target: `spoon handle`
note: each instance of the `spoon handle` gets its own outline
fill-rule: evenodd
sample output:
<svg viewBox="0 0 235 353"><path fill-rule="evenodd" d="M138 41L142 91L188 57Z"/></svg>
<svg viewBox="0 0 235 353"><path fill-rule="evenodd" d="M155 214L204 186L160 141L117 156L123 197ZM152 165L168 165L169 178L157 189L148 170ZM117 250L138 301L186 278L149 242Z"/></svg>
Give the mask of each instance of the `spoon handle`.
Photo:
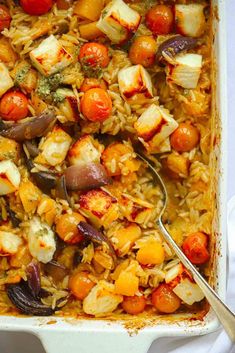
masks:
<svg viewBox="0 0 235 353"><path fill-rule="evenodd" d="M201 289L211 306L214 310L225 330L233 343L235 343L235 315L219 297L217 294L201 275L194 266L188 259L172 238L168 232L163 224L160 218L158 222L159 227L163 234L165 239L175 252L183 264L192 274L195 281Z"/></svg>

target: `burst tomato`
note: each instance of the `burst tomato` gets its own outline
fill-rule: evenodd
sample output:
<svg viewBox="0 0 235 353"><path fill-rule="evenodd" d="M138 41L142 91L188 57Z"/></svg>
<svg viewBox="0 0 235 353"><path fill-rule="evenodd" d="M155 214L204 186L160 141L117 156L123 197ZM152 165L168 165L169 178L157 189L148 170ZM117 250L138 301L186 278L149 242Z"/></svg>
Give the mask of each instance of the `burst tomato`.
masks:
<svg viewBox="0 0 235 353"><path fill-rule="evenodd" d="M26 96L22 93L17 91L11 91L6 93L2 96L2 97L0 101L0 116L5 120L11 120L16 121L24 118L27 117L28 113L28 100Z"/></svg>
<svg viewBox="0 0 235 353"><path fill-rule="evenodd" d="M30 15L35 16L43 15L44 14L51 10L53 4L53 0L20 0L20 4L25 12Z"/></svg>
<svg viewBox="0 0 235 353"><path fill-rule="evenodd" d="M112 109L112 102L110 97L106 90L105 90L101 88L92 88L85 92L81 100L81 111L82 113L88 120L93 121L100 121L100 122L105 120L110 116Z"/></svg>
<svg viewBox="0 0 235 353"><path fill-rule="evenodd" d="M205 233L201 232L195 232L197 233L190 234L185 240L182 246L182 248L185 254L188 258L193 264L199 265L203 264L209 260L209 253L207 249L208 239L207 235Z"/></svg>

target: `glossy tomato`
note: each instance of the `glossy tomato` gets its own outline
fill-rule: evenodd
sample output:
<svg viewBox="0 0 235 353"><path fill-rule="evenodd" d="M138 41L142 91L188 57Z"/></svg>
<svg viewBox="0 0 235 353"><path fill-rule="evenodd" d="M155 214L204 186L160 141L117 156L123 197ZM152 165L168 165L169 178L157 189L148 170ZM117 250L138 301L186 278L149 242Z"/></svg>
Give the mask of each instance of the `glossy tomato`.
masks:
<svg viewBox="0 0 235 353"><path fill-rule="evenodd" d="M164 284L161 284L153 291L152 296L152 303L155 308L159 311L163 313L174 313L180 307L181 303L181 301L177 296L171 289L167 284L163 283Z"/></svg>
<svg viewBox="0 0 235 353"><path fill-rule="evenodd" d="M207 249L208 242L208 238L206 234L202 232L197 232L189 235L185 240L182 246L182 248L185 254L188 258L193 264L199 265L203 264L209 260L209 253Z"/></svg>
<svg viewBox="0 0 235 353"><path fill-rule="evenodd" d="M112 109L112 102L110 97L106 90L105 90L101 88L92 88L85 92L81 100L81 111L82 113L88 120L93 121L99 121L101 122L105 120L110 116Z"/></svg>
<svg viewBox="0 0 235 353"><path fill-rule="evenodd" d="M2 97L0 101L0 116L5 120L11 120L16 121L24 118L27 117L28 113L28 100L26 96L22 93L17 91L11 91L6 93L2 96Z"/></svg>
<svg viewBox="0 0 235 353"><path fill-rule="evenodd" d="M53 0L20 0L20 4L25 12L30 15L34 16L38 16L42 15L46 13L51 9L53 4Z"/></svg>
<svg viewBox="0 0 235 353"><path fill-rule="evenodd" d="M93 67L97 67L106 68L109 63L110 59L108 49L105 45L99 43L93 42L89 42L91 43L85 43L81 48L79 54L79 59L82 64L88 66L95 68Z"/></svg>
<svg viewBox="0 0 235 353"><path fill-rule="evenodd" d="M10 13L7 7L3 5L0 5L0 30L1 32L4 28L8 28L10 27L11 19Z"/></svg>
<svg viewBox="0 0 235 353"><path fill-rule="evenodd" d="M146 22L147 27L151 30L154 35L160 35L169 34L173 31L174 17L172 7L164 5L155 5L147 12L145 20Z"/></svg>

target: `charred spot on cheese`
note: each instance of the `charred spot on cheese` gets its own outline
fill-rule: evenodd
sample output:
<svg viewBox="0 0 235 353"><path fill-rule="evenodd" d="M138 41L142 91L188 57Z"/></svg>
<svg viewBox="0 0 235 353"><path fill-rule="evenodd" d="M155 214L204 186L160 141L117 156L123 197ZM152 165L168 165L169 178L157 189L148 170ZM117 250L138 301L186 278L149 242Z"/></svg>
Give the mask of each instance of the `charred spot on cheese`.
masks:
<svg viewBox="0 0 235 353"><path fill-rule="evenodd" d="M149 75L146 69L141 65L137 65L126 68L119 71L118 76L119 89L122 96L129 104L142 104L144 103L153 97L152 83Z"/></svg>
<svg viewBox="0 0 235 353"><path fill-rule="evenodd" d="M97 28L101 31L106 34L109 39L114 43L119 45L128 40L134 33L138 29L141 19L140 14L131 8L121 0L113 0L108 4L102 12L99 20L97 24Z"/></svg>

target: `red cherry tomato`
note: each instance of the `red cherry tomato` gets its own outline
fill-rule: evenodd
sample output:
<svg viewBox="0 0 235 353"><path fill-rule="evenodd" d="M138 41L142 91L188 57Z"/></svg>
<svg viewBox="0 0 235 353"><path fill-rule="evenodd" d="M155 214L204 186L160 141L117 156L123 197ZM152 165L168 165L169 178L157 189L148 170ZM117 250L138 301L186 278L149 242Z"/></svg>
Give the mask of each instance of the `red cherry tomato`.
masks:
<svg viewBox="0 0 235 353"><path fill-rule="evenodd" d="M161 284L153 291L152 296L152 303L154 307L158 310L163 313L173 313L179 308L181 304L181 300L177 296L171 289L167 284L163 283L164 284Z"/></svg>
<svg viewBox="0 0 235 353"><path fill-rule="evenodd" d="M145 18L147 27L152 31L154 35L168 34L172 32L173 28L174 21L174 17L172 9L170 6L162 5L155 5L148 11Z"/></svg>
<svg viewBox="0 0 235 353"><path fill-rule="evenodd" d="M209 260L209 253L207 249L208 242L208 238L206 234L202 232L195 232L197 233L190 234L185 240L182 246L183 251L190 261L194 264L199 265L203 264Z"/></svg>
<svg viewBox="0 0 235 353"><path fill-rule="evenodd" d="M136 315L143 312L145 310L146 304L146 300L144 296L134 296L130 297L126 296L128 297L124 297L124 299L122 303L122 306L125 312L132 315Z"/></svg>
<svg viewBox="0 0 235 353"><path fill-rule="evenodd" d="M26 117L27 117L28 113L28 100L27 98L23 93L15 91L11 91L3 95L0 102L0 116L5 120L10 120L17 121Z"/></svg>
<svg viewBox="0 0 235 353"><path fill-rule="evenodd" d="M11 19L10 13L7 7L3 5L0 5L0 30L1 32L4 28L8 28L10 27Z"/></svg>
<svg viewBox="0 0 235 353"><path fill-rule="evenodd" d="M110 97L106 90L105 90L101 88L92 88L85 92L81 100L81 111L82 113L88 120L93 121L103 121L107 119L110 115L112 110L112 102Z"/></svg>
<svg viewBox="0 0 235 353"><path fill-rule="evenodd" d="M53 0L20 0L20 4L25 12L30 15L35 16L39 16L49 12L52 7L53 3Z"/></svg>
<svg viewBox="0 0 235 353"><path fill-rule="evenodd" d="M109 56L108 49L105 45L94 42L90 42L83 45L80 50L79 55L79 59L82 64L85 65L92 67L99 67L104 68L108 65L110 60Z"/></svg>

